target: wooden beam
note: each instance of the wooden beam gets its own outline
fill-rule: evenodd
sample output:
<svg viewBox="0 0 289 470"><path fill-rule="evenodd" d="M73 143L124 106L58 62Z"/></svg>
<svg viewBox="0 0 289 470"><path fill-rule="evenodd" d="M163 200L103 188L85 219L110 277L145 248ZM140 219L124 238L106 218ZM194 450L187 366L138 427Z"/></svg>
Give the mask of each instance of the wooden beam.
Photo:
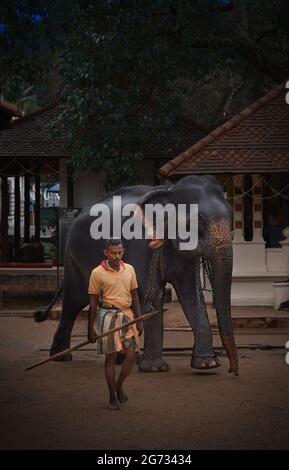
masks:
<svg viewBox="0 0 289 470"><path fill-rule="evenodd" d="M7 176L1 176L1 193L2 198L1 205L1 252L2 250L1 261L4 262L8 262L8 223L9 205L8 182Z"/></svg>
<svg viewBox="0 0 289 470"><path fill-rule="evenodd" d="M40 192L40 174L35 175L35 239L38 243L40 240L40 207L41 203ZM40 166L38 166L37 169L37 173L40 173Z"/></svg>
<svg viewBox="0 0 289 470"><path fill-rule="evenodd" d="M28 173L25 173L24 180L24 242L29 244L30 240L30 177Z"/></svg>
<svg viewBox="0 0 289 470"><path fill-rule="evenodd" d="M21 240L20 227L21 216L20 207L20 178L19 176L15 176L14 181L14 261L19 261L20 259L20 238Z"/></svg>

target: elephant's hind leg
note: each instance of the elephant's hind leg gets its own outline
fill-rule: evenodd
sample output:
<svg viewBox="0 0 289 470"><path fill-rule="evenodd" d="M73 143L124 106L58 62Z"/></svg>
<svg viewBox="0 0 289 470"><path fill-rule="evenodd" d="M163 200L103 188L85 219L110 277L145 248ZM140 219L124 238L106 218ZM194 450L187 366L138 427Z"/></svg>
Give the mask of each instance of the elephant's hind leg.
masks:
<svg viewBox="0 0 289 470"><path fill-rule="evenodd" d="M78 278L77 283L70 279L72 281L67 283L68 279L65 280L64 293L62 307L62 313L60 321L51 346L50 355L52 355L64 350L70 348L70 344L71 332L78 314L89 302L89 298L82 278ZM72 354L69 353L57 360L62 360L66 361L72 359Z"/></svg>
<svg viewBox="0 0 289 470"><path fill-rule="evenodd" d="M79 312L87 305L88 301L80 301L72 296L68 299L64 299L62 309L62 314L57 331L56 331L50 351L50 355L53 355L66 349L70 348L70 342L71 332L73 328L76 318ZM70 352L60 358L54 359L60 361L66 361L72 359L72 355Z"/></svg>

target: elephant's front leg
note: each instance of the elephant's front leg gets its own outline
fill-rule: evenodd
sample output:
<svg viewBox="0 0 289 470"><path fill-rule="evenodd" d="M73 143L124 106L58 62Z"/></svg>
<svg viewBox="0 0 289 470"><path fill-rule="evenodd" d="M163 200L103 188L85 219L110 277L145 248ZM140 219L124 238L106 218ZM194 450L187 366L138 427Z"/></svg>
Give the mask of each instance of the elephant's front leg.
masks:
<svg viewBox="0 0 289 470"><path fill-rule="evenodd" d="M144 353L139 359L139 370L143 372L157 372L159 371L164 372L169 370L169 366L162 358L163 334L163 289L160 287L159 295L152 304L157 307L158 313L144 322Z"/></svg>
<svg viewBox="0 0 289 470"><path fill-rule="evenodd" d="M221 364L214 351L212 343L213 339L211 328L209 322L204 298L200 279L199 266L199 261L196 259L191 261L184 271L185 275L183 273L178 275L172 282L184 312L194 333L194 344L191 362L191 367L199 369L209 369L219 367Z"/></svg>

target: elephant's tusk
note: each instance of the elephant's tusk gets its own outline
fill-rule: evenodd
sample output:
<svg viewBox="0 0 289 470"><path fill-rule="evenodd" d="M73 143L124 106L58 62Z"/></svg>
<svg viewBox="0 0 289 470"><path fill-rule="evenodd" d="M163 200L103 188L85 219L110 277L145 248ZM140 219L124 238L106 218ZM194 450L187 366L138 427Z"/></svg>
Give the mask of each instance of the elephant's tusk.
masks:
<svg viewBox="0 0 289 470"><path fill-rule="evenodd" d="M159 248L164 244L165 240L155 239L154 239L149 243L149 247L152 249L157 249Z"/></svg>

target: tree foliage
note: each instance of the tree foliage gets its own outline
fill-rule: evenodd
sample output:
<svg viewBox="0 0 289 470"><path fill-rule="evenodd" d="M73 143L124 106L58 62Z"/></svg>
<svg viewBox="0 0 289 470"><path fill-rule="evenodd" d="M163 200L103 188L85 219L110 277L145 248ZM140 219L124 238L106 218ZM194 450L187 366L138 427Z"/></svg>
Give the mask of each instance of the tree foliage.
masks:
<svg viewBox="0 0 289 470"><path fill-rule="evenodd" d="M56 2L49 0L34 1L12 0L2 13L1 46L1 90L7 98L15 98L21 86L28 84L39 85L49 70L57 70L61 77L61 112L55 127L66 131L73 167L105 171L107 187L119 186L123 181L130 182L135 179L135 167L142 158L143 141L148 135L157 139L165 135L175 118L175 111L180 111L190 97L183 85L189 83L190 94L193 84L211 83L220 74L233 74L238 77L238 89L249 81L258 89L258 94L273 84L285 80L289 64L288 49L289 43L288 34L289 2L285 0L232 0L97 0L60 0ZM158 105L159 115L153 116L141 112L142 106L152 101ZM137 112L137 125L131 125Z"/></svg>

